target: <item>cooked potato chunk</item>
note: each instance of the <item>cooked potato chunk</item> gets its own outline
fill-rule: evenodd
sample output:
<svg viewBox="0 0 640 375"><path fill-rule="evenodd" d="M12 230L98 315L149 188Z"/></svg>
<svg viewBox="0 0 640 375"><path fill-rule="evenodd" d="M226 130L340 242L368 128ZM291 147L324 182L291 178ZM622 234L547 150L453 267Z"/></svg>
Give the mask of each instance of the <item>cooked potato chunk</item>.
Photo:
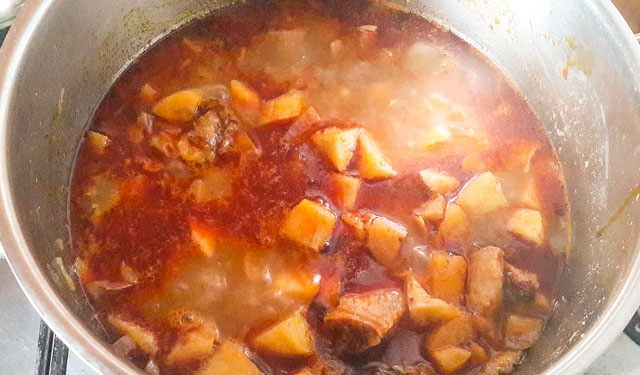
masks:
<svg viewBox="0 0 640 375"><path fill-rule="evenodd" d="M158 350L158 344L155 335L150 330L130 321L125 320L119 316L109 315L107 318L108 322L121 334L129 336L139 349L150 355L155 355Z"/></svg>
<svg viewBox="0 0 640 375"><path fill-rule="evenodd" d="M359 162L358 169L361 177L365 179L380 179L393 177L397 176L397 172L393 168L386 159L381 150L368 132L362 129L358 139L359 147Z"/></svg>
<svg viewBox="0 0 640 375"><path fill-rule="evenodd" d="M321 130L313 134L312 141L318 149L324 153L338 171L344 171L347 167L352 158L354 152L356 148L359 135L361 130L357 128L349 129L343 129L335 127L330 127Z"/></svg>
<svg viewBox="0 0 640 375"><path fill-rule="evenodd" d="M139 93L139 97L142 101L147 102L152 102L156 100L157 100L157 92L153 87L148 84L144 84L141 88Z"/></svg>
<svg viewBox="0 0 640 375"><path fill-rule="evenodd" d="M231 173L225 169L214 167L208 169L201 178L193 181L188 191L197 203L205 203L215 201L221 201L229 197L233 192L233 183Z"/></svg>
<svg viewBox="0 0 640 375"><path fill-rule="evenodd" d="M435 221L443 219L446 206L446 201L442 195L439 194L424 203L418 210L418 214L425 220L430 221Z"/></svg>
<svg viewBox="0 0 640 375"><path fill-rule="evenodd" d="M426 150L430 149L438 145L446 142L450 140L452 136L451 132L448 128L444 126L438 125L428 129L422 141L422 149Z"/></svg>
<svg viewBox="0 0 640 375"><path fill-rule="evenodd" d="M258 118L260 113L260 98L256 92L249 87L236 80L232 80L229 85L232 107L234 111L240 119L251 124L254 124Z"/></svg>
<svg viewBox="0 0 640 375"><path fill-rule="evenodd" d="M166 362L171 365L181 362L207 359L214 351L214 346L219 338L219 332L216 326L209 322L205 322L198 327L182 333L166 358Z"/></svg>
<svg viewBox="0 0 640 375"><path fill-rule="evenodd" d="M474 342L473 342L469 345L469 349L471 353L471 355L470 360L474 363L476 364L485 362L488 358L488 356L485 349L480 345Z"/></svg>
<svg viewBox="0 0 640 375"><path fill-rule="evenodd" d="M183 90L166 97L153 107L154 114L166 120L177 122L187 122L193 120L197 110L203 99L201 94L199 92L191 90Z"/></svg>
<svg viewBox="0 0 640 375"><path fill-rule="evenodd" d="M507 230L512 234L519 238L533 243L540 246L544 241L545 238L544 233L544 228L542 216L539 211L528 209L518 209L511 213L507 220Z"/></svg>
<svg viewBox="0 0 640 375"><path fill-rule="evenodd" d="M432 192L440 194L444 194L455 190L459 186L459 182L456 178L445 173L436 171L431 169L427 169L419 172L420 177L425 184Z"/></svg>
<svg viewBox="0 0 640 375"><path fill-rule="evenodd" d="M210 257L212 256L216 246L216 234L214 230L208 225L204 222L197 220L193 220L190 222L191 236L192 240L196 245L198 250L206 257Z"/></svg>
<svg viewBox="0 0 640 375"><path fill-rule="evenodd" d="M452 372L458 369L468 361L472 353L467 349L457 346L447 346L437 349L430 353L434 359L439 367L445 372Z"/></svg>
<svg viewBox="0 0 640 375"><path fill-rule="evenodd" d="M443 252L430 253L430 261L428 271L428 285L432 296L450 303L460 303L465 290L467 271L467 264L464 257Z"/></svg>
<svg viewBox="0 0 640 375"><path fill-rule="evenodd" d="M87 134L88 139L93 149L96 154L103 154L110 141L109 137L105 135L92 131L89 131Z"/></svg>
<svg viewBox="0 0 640 375"><path fill-rule="evenodd" d="M539 148L539 144L534 142L524 141L511 147L510 153L510 157L507 163L510 168L516 169L522 171L526 173L530 170L531 161L536 152Z"/></svg>
<svg viewBox="0 0 640 375"><path fill-rule="evenodd" d="M86 190L83 205L87 214L90 214L91 221L96 223L107 213L117 206L121 199L120 187L116 181L109 175L105 174L94 176L91 183Z"/></svg>
<svg viewBox="0 0 640 375"><path fill-rule="evenodd" d="M388 289L369 292L362 294L341 296L337 307L325 315L324 320L325 324L335 335L335 345L339 352L361 352L380 343L382 339L401 317L405 308L405 302L400 291L393 289Z"/></svg>
<svg viewBox="0 0 640 375"><path fill-rule="evenodd" d="M540 210L540 202L538 197L538 193L537 186L534 179L531 177L527 177L524 182L517 200L516 203L528 208L536 210Z"/></svg>
<svg viewBox="0 0 640 375"><path fill-rule="evenodd" d="M461 345L475 338L475 333L471 318L467 315L462 315L448 321L441 326L435 329L428 337L426 343L427 350L431 353L437 349L445 347L450 345L455 346Z"/></svg>
<svg viewBox="0 0 640 375"><path fill-rule="evenodd" d="M456 202L464 211L467 215L473 218L480 218L488 214L500 209L506 208L508 204L500 183L491 172L485 172L469 182L462 190L457 197Z"/></svg>
<svg viewBox="0 0 640 375"><path fill-rule="evenodd" d="M439 232L446 240L453 241L464 241L469 237L471 228L470 227L470 223L468 218L464 211L455 203L450 203L447 207L445 211L444 217L439 227Z"/></svg>
<svg viewBox="0 0 640 375"><path fill-rule="evenodd" d="M262 152L258 146L256 145L245 131L238 131L234 136L234 144L230 151L239 153L246 157L253 157L257 158L261 156Z"/></svg>
<svg viewBox="0 0 640 375"><path fill-rule="evenodd" d="M463 172L472 173L480 173L487 170L487 161L484 156L476 152L477 153L471 153L465 157L466 158L462 161L461 168Z"/></svg>
<svg viewBox="0 0 640 375"><path fill-rule="evenodd" d="M482 369L478 375L504 375L508 374L512 372L515 365L519 363L519 362L522 357L522 351L507 351L505 352L499 352L493 355L489 361L484 365Z"/></svg>
<svg viewBox="0 0 640 375"><path fill-rule="evenodd" d="M280 294L294 298L306 303L311 303L318 292L320 285L321 276L319 275L304 271L287 271L275 277L272 286Z"/></svg>
<svg viewBox="0 0 640 375"><path fill-rule="evenodd" d="M318 253L325 243L331 236L335 223L336 219L335 215L332 211L318 203L304 199L291 210L285 218L281 233L285 237L303 246L308 247Z"/></svg>
<svg viewBox="0 0 640 375"><path fill-rule="evenodd" d="M240 345L230 340L224 340L216 350L211 358L195 372L195 375L263 375L263 372L258 369L256 365L252 362Z"/></svg>
<svg viewBox="0 0 640 375"><path fill-rule="evenodd" d="M531 318L513 314L510 314L507 319L504 326L504 336L505 344L508 349L524 350L529 348L535 344L539 338L543 327L543 322L541 319Z"/></svg>
<svg viewBox="0 0 640 375"><path fill-rule="evenodd" d="M405 285L406 297L411 318L418 324L427 324L433 322L440 322L452 319L462 314L457 307L437 298L432 298L424 289L414 277L411 276L406 279Z"/></svg>
<svg viewBox="0 0 640 375"><path fill-rule="evenodd" d="M473 249L469 257L468 306L472 309L484 315L491 315L501 303L503 295L503 258L504 254L502 250L493 246L488 246L480 249Z"/></svg>
<svg viewBox="0 0 640 375"><path fill-rule="evenodd" d="M333 188L335 196L336 204L343 209L350 210L354 207L361 184L361 180L355 177L353 177L336 173L331 173L331 177L333 184Z"/></svg>
<svg viewBox="0 0 640 375"><path fill-rule="evenodd" d="M407 230L401 225L391 221L383 217L375 217L367 228L368 238L368 246L371 252L379 263L383 265L388 265L392 263L396 260L399 251L403 240L408 234Z"/></svg>
<svg viewBox="0 0 640 375"><path fill-rule="evenodd" d="M307 356L313 354L313 344L309 326L305 318L306 310L300 309L295 313L264 332L258 335L254 341L255 346L260 349L267 350L281 355L298 356Z"/></svg>
<svg viewBox="0 0 640 375"><path fill-rule="evenodd" d="M294 90L263 103L261 110L261 115L259 124L262 125L276 124L292 120L300 116L304 111L304 101L301 91Z"/></svg>

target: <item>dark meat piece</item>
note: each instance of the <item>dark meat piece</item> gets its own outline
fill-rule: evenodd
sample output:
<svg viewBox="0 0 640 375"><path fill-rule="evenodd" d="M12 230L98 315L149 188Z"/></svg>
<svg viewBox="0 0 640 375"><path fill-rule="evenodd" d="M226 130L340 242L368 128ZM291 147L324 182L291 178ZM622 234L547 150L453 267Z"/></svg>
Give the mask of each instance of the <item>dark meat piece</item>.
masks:
<svg viewBox="0 0 640 375"><path fill-rule="evenodd" d="M200 106L207 111L195 121L193 134L201 139L217 154L223 154L233 146L234 134L238 130L240 123L230 108L217 99L210 99Z"/></svg>
<svg viewBox="0 0 640 375"><path fill-rule="evenodd" d="M522 357L522 351L507 351L494 354L488 362L484 365L482 369L477 375L501 375L508 374L512 372L515 365L517 365Z"/></svg>
<svg viewBox="0 0 640 375"><path fill-rule="evenodd" d="M326 314L324 320L325 325L333 337L335 350L340 354L361 352L380 343L382 339L397 322L405 310L405 303L401 291L393 289L386 290L379 290L362 294L344 296L340 298L338 307Z"/></svg>
<svg viewBox="0 0 640 375"><path fill-rule="evenodd" d="M389 337L389 338L384 351L381 357L382 362L390 366L397 367L411 367L408 365L414 365L424 363L426 363L420 352L424 339L421 333L405 330L400 330Z"/></svg>
<svg viewBox="0 0 640 375"><path fill-rule="evenodd" d="M506 263L504 268L506 285L505 295L511 300L518 301L529 301L533 299L540 285L536 274L522 270L508 263Z"/></svg>

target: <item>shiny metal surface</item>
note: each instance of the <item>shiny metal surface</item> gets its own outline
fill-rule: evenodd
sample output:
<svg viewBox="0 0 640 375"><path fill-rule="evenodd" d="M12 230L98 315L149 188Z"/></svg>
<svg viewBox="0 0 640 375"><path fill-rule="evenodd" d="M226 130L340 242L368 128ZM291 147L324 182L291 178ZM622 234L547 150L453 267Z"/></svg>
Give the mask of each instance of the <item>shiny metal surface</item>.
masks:
<svg viewBox="0 0 640 375"><path fill-rule="evenodd" d="M608 0L520 1L429 0L398 3L453 30L484 53L512 79L535 110L551 136L565 170L573 210L574 248L562 289L563 297L539 344L528 355L518 374L580 374L619 333L640 303L640 262L638 255L640 212L631 208L599 239L595 234L640 180L640 92L640 50L630 29ZM75 352L99 372L114 374L135 373L135 369L115 356L104 342L110 340L92 317L92 311L79 292L71 290L51 261L60 255L68 270L72 260L56 246L56 238L66 239L66 202L69 174L78 141L92 112L111 82L144 47L175 27L230 2L165 0L161 2L114 0L110 1L36 0L28 3L0 53L0 142L4 147L0 155L0 232L11 266L32 303L51 327Z"/></svg>
<svg viewBox="0 0 640 375"><path fill-rule="evenodd" d="M12 23L16 16L22 8L24 6L25 0L4 0L0 2L0 29L4 28L8 26Z"/></svg>

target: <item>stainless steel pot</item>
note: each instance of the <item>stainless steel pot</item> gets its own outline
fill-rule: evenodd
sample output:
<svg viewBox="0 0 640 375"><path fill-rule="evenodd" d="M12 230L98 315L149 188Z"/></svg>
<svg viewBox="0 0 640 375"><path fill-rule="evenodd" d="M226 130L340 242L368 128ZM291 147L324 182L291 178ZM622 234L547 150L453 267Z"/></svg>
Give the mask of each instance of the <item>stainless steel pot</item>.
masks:
<svg viewBox="0 0 640 375"><path fill-rule="evenodd" d="M635 206L627 211L599 238L595 235L640 181L640 49L624 20L608 0L534 0L446 0L400 1L396 2L454 31L482 51L513 80L539 116L555 144L565 170L573 212L574 244L557 310L539 342L518 370L518 374L579 374L617 336L640 303L640 265L638 241L640 237L640 213ZM179 26L214 9L230 5L234 1L130 0L32 0L27 4L0 52L0 236L15 274L37 311L71 349L99 372L112 374L133 373L138 371L111 351L106 335L74 281L68 256L67 199L70 172L79 140L96 105L119 73L154 40Z"/></svg>

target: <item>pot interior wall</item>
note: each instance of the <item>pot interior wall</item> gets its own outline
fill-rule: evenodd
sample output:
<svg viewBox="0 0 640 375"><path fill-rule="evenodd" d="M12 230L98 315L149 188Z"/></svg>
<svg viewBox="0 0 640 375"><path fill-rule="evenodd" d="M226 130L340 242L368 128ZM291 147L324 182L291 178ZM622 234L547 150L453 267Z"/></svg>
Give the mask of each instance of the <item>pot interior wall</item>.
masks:
<svg viewBox="0 0 640 375"><path fill-rule="evenodd" d="M593 339L590 331L606 309L619 295L622 284L636 261L640 220L638 210L629 210L598 239L596 234L640 180L640 147L638 95L634 84L640 81L638 64L622 42L618 43L619 31L608 26L614 22L600 12L595 0L580 0L521 2L454 0L397 2L451 29L482 51L510 77L537 113L550 134L564 168L573 211L574 245L557 310L539 343L530 353L518 373L535 374L546 368L583 340ZM52 260L61 256L70 274L72 260L67 257L67 197L70 172L79 140L93 111L112 82L134 57L157 38L179 25L231 2L168 0L159 5L140 0L85 1L61 0L46 2L49 9L33 35L22 60L9 106L9 126L6 143L11 189L21 228L34 256L55 287L59 296L97 336L104 337L105 333L92 317L92 311L80 294L71 290ZM65 250L59 250L57 239L64 240Z"/></svg>

